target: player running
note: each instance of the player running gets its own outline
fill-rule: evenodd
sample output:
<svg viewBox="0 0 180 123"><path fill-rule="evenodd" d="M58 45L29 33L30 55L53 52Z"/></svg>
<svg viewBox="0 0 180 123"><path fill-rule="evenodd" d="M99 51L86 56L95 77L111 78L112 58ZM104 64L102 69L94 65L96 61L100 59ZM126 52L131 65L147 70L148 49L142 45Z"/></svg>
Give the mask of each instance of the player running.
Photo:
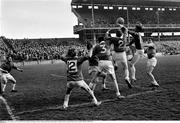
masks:
<svg viewBox="0 0 180 123"><path fill-rule="evenodd" d="M121 96L118 85L115 73L114 66L113 66L111 54L109 44L108 46L107 42L105 42L103 37L102 37L97 41L99 41L99 45L96 45L93 51L99 59L99 66L98 64L100 72L100 73L109 74L115 85L116 93L117 98L124 98L124 96ZM97 83L90 83L93 84L93 85L95 89L96 84Z"/></svg>
<svg viewBox="0 0 180 123"><path fill-rule="evenodd" d="M130 45L135 44L136 51L131 61L130 62L131 79L131 83L132 83L136 81L135 73L136 73L135 65L139 60L140 58L144 56L143 42L140 32L142 32L142 25L141 23L137 23L135 29L135 31L131 31L129 30L128 32L131 36L132 34L133 39L131 41L127 46L132 46Z"/></svg>
<svg viewBox="0 0 180 123"><path fill-rule="evenodd" d="M100 102L98 102L92 91L89 87L85 82L83 78L82 69L82 65L84 61L88 60L89 57L78 57L76 56L77 54L75 49L74 48L70 48L68 51L67 56L62 56L61 59L62 60L67 64L67 87L66 94L64 99L63 108L66 109L67 109L69 101L69 99L72 89L76 87L80 87L90 94L91 95L93 99L93 103L97 106L98 106L102 103Z"/></svg>
<svg viewBox="0 0 180 123"><path fill-rule="evenodd" d="M2 64L0 68L1 68L2 75L1 76L2 91L3 94L5 91L6 85L8 81L12 82L12 86L13 84L11 92L17 92L16 88L15 90L16 85L16 81L12 75L10 73L12 69L16 69L18 71L23 72L23 70L15 66L13 62L11 57L9 55L6 59L6 61Z"/></svg>
<svg viewBox="0 0 180 123"><path fill-rule="evenodd" d="M113 59L115 60L118 65L120 65L120 63L123 67L125 77L123 78L125 78L125 82L126 82L129 88L132 88L132 86L130 82L129 75L128 65L126 53L126 49L127 35L127 27L126 29L123 25L124 23L124 19L120 17L119 19L118 17L116 24L121 28L117 30L116 33L116 37L111 37L110 31L112 30L108 30L106 33L106 40L109 40L110 43L109 43L111 47Z"/></svg>
<svg viewBox="0 0 180 123"><path fill-rule="evenodd" d="M152 41L151 39L147 42L149 43L143 46L148 48L146 49L147 53L147 57L148 57L146 69L147 69L147 74L150 80L151 80L151 84L150 87L159 87L159 85L155 79L152 73L154 69L157 64L157 60L155 56L156 56L156 49L155 45Z"/></svg>

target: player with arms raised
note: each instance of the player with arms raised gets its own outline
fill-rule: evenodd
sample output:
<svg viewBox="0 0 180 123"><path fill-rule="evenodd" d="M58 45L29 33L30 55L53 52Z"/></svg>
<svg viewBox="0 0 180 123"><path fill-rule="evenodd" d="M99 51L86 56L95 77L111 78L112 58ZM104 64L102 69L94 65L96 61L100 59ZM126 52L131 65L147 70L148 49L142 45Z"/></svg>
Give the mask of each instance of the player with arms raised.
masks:
<svg viewBox="0 0 180 123"><path fill-rule="evenodd" d="M131 87L132 89L132 86L130 82L129 75L128 65L126 53L126 49L127 35L127 27L126 29L123 25L124 23L124 19L120 17L119 17L116 22L116 25L120 28L116 30L116 37L111 37L110 31L112 30L108 30L106 33L106 40L109 40L110 43L109 43L111 47L113 59L115 60L118 65L122 64L125 76L124 79L125 77L125 81L130 89Z"/></svg>
<svg viewBox="0 0 180 123"><path fill-rule="evenodd" d="M93 103L97 106L101 104L101 102L98 102L92 91L89 87L85 82L83 78L82 69L82 65L84 61L88 60L89 57L78 57L76 56L77 54L75 49L74 48L70 48L68 51L67 55L64 58L62 55L61 60L65 62L67 66L67 88L65 97L63 107L65 110L68 107L69 99L72 89L76 87L80 87L86 91L91 95L93 99Z"/></svg>

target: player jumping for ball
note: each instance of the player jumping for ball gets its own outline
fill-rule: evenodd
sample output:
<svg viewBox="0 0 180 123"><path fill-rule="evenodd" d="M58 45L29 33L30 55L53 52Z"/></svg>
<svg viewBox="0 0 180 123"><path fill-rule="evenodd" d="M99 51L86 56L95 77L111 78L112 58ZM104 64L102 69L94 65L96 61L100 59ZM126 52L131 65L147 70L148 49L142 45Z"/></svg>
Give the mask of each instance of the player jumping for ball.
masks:
<svg viewBox="0 0 180 123"><path fill-rule="evenodd" d="M71 92L75 87L80 87L90 94L93 99L93 103L97 106L98 106L102 103L100 102L98 102L93 92L86 83L83 78L82 69L82 65L84 61L88 60L89 57L83 56L85 57L77 57L77 54L75 49L74 48L70 48L68 51L67 55L66 56L62 56L61 59L61 60L65 62L67 66L67 88L64 100L63 107L65 110L68 107L69 99Z"/></svg>
<svg viewBox="0 0 180 123"><path fill-rule="evenodd" d="M109 40L111 46L113 59L115 60L118 65L122 64L124 72L125 77L123 78L125 78L125 82L126 82L129 88L133 88L132 87L129 77L128 63L127 61L126 50L127 34L127 29L128 28L124 27L124 19L121 17L119 17L116 22L116 24L119 28L120 29L116 30L116 37L111 37L110 32L112 30L108 30L106 33L106 40Z"/></svg>

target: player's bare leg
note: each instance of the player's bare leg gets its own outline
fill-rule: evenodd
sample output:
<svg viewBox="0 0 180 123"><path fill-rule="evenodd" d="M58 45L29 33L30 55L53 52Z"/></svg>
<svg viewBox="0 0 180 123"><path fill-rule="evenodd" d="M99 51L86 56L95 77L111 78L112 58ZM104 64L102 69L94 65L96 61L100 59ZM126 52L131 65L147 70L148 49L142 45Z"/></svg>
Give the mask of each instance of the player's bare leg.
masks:
<svg viewBox="0 0 180 123"><path fill-rule="evenodd" d="M124 98L126 97L122 96L119 90L119 87L117 82L116 75L114 74L109 74L114 83L116 91L116 94L117 98L122 99L120 98Z"/></svg>
<svg viewBox="0 0 180 123"><path fill-rule="evenodd" d="M90 94L93 99L93 103L97 106L98 106L102 103L99 101L98 102L93 92L85 82L83 82L81 88L83 89Z"/></svg>
<svg viewBox="0 0 180 123"><path fill-rule="evenodd" d="M7 81L8 81L6 77L4 76L1 77L1 83L2 81L1 85L2 83L2 93L4 93L6 88Z"/></svg>
<svg viewBox="0 0 180 123"><path fill-rule="evenodd" d="M135 64L139 61L140 57L139 55L134 55L134 56L131 61L130 64L131 77L132 81L136 81L136 79L135 75L136 71Z"/></svg>
<svg viewBox="0 0 180 123"><path fill-rule="evenodd" d="M159 87L159 85L155 79L154 75L152 73L154 69L154 66L148 66L147 69L147 74L149 78L151 81L151 86Z"/></svg>
<svg viewBox="0 0 180 123"><path fill-rule="evenodd" d="M67 87L66 94L64 98L63 108L66 109L68 108L69 99L71 92L73 88L69 87Z"/></svg>
<svg viewBox="0 0 180 123"><path fill-rule="evenodd" d="M90 89L93 91L94 91L97 83L98 77L99 72L97 71L95 71L91 73L91 78L92 76L91 82L89 84Z"/></svg>
<svg viewBox="0 0 180 123"><path fill-rule="evenodd" d="M129 88L133 88L132 87L129 77L129 73L128 66L127 62L121 62L122 66L123 66L124 74L125 78L124 76L125 80L125 82L126 82Z"/></svg>
<svg viewBox="0 0 180 123"><path fill-rule="evenodd" d="M102 72L99 73L98 76L99 77L103 78L102 79L102 87L101 87L103 91L108 90L109 90L106 86L106 81L107 73L106 73L102 71ZM99 79L99 78L98 77L98 79Z"/></svg>
<svg viewBox="0 0 180 123"><path fill-rule="evenodd" d="M15 90L16 85L16 81L13 76L10 75L8 78L10 82L11 80L12 84L12 88L11 92L17 92L16 88Z"/></svg>

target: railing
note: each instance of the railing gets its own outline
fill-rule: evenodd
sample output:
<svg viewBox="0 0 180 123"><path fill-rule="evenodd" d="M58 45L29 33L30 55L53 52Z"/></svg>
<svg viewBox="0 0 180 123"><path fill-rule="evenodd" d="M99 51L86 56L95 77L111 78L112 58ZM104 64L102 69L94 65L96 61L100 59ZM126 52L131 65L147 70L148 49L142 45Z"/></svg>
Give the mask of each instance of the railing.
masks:
<svg viewBox="0 0 180 123"><path fill-rule="evenodd" d="M74 26L74 32L77 32L79 30L89 28L105 28L114 27L118 27L114 24L102 24L104 25L99 24L95 24L95 26L93 27L91 26L77 25ZM143 27L158 27L156 28L161 27L170 27L171 28L176 27L180 27L180 24L158 24L160 25L156 24L144 24ZM129 24L128 28L129 27L132 28L130 27L135 27L135 24ZM127 27L126 23L125 26Z"/></svg>

